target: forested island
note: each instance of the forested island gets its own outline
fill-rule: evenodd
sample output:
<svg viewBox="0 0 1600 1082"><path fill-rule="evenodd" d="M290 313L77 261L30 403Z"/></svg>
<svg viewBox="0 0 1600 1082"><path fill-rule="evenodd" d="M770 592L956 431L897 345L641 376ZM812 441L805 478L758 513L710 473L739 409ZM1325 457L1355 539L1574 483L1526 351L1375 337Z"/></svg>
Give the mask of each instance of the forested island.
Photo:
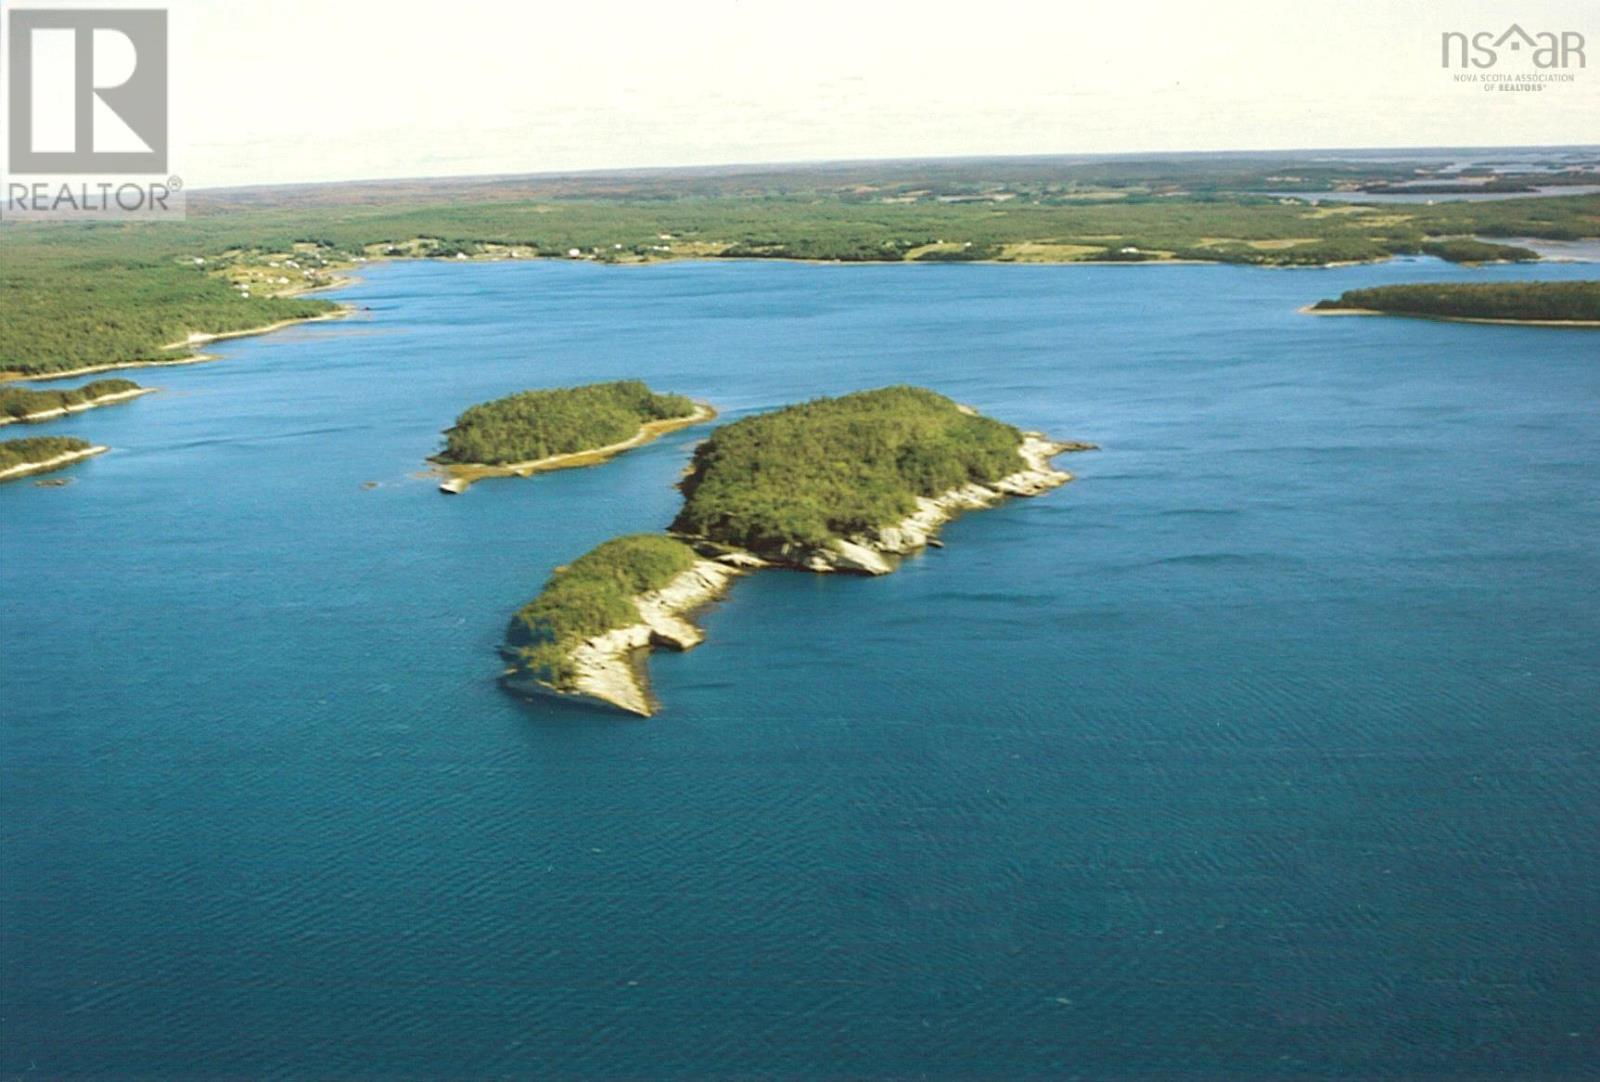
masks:
<svg viewBox="0 0 1600 1082"><path fill-rule="evenodd" d="M543 593L515 615L506 636L507 686L516 691L584 697L648 717L655 709L639 660L644 648L661 645L687 650L703 637L684 617L720 594L736 574L768 566L877 575L894 571L896 559L933 542L940 525L964 510L987 507L1010 495L1033 496L1068 482L1072 475L1051 466L1050 458L1067 451L1091 449L1091 444L1055 442L984 416L926 388L897 386L805 403L722 426L698 449L682 487L686 502L667 535L636 535L607 542L552 576Z"/></svg>
<svg viewBox="0 0 1600 1082"><path fill-rule="evenodd" d="M153 391L127 379L96 380L77 388L65 390L45 390L0 386L0 425L18 422L36 422L131 399Z"/></svg>
<svg viewBox="0 0 1600 1082"><path fill-rule="evenodd" d="M653 714L654 707L638 654L657 644L686 650L704 637L684 616L717 597L736 572L730 565L704 558L683 541L663 535L640 534L609 540L552 575L541 594L512 617L503 651L511 663L505 682L515 691L572 696L602 702L642 716Z"/></svg>
<svg viewBox="0 0 1600 1082"><path fill-rule="evenodd" d="M677 533L749 551L769 562L817 570L850 570L881 574L893 568L883 554L914 550L946 515L932 517L931 500L945 501L948 510L992 502L1004 493L1029 494L1069 479L1047 463L1054 454L1088 445L1054 443L986 417L924 388L897 386L801 404L720 427L696 451L682 487L686 502L670 528Z"/></svg>
<svg viewBox="0 0 1600 1082"><path fill-rule="evenodd" d="M1588 327L1600 326L1600 281L1527 282L1495 283L1427 283L1386 286L1346 291L1337 299L1317 301L1308 311L1320 314L1384 314L1464 321Z"/></svg>
<svg viewBox="0 0 1600 1082"><path fill-rule="evenodd" d="M78 438L50 436L16 439L0 441L0 482L32 474L58 469L109 449Z"/></svg>
<svg viewBox="0 0 1600 1082"><path fill-rule="evenodd" d="M546 470L596 464L616 454L648 442L665 433L710 419L715 415L709 406L680 395L655 393L641 380L621 380L569 388L525 391L468 408L445 434L446 446L433 460L451 476L441 487L448 492L461 492L473 481L486 476L524 476Z"/></svg>
<svg viewBox="0 0 1600 1082"><path fill-rule="evenodd" d="M1525 247L1504 244L1463 237L1424 241L1418 247L1419 253L1432 256L1451 262L1472 264L1494 262L1534 262L1540 259L1538 253Z"/></svg>

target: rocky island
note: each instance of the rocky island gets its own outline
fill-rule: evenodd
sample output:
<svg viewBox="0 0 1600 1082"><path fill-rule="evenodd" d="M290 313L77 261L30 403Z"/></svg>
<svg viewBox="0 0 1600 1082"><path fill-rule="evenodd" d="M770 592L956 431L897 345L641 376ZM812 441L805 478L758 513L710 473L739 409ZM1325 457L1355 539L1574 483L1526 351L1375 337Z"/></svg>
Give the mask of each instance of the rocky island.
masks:
<svg viewBox="0 0 1600 1082"><path fill-rule="evenodd" d="M607 542L552 576L541 595L513 617L503 650L510 664L504 682L513 691L595 701L646 717L656 710L642 663L649 647L692 648L704 637L686 617L724 592L740 572L769 567L876 575L893 571L899 558L935 541L939 526L965 510L987 507L1009 496L1035 496L1072 480L1050 460L1063 452L1092 449L1092 444L1057 441L987 418L930 390L899 386L814 401L722 426L697 451L681 487L686 500L668 535L636 535Z"/></svg>
<svg viewBox="0 0 1600 1082"><path fill-rule="evenodd" d="M1345 291L1339 298L1320 301L1304 311L1321 315L1394 315L1455 321L1567 327L1600 327L1600 281L1525 281L1493 283L1430 283L1395 285Z"/></svg>
<svg viewBox="0 0 1600 1082"><path fill-rule="evenodd" d="M690 545L668 536L644 534L610 540L554 573L541 594L512 617L504 650L511 664L504 681L514 691L598 701L646 717L655 710L640 663L643 651L656 645L683 650L698 644L704 636L684 616L719 596L737 571L728 564L704 558Z"/></svg>
<svg viewBox="0 0 1600 1082"><path fill-rule="evenodd" d="M108 447L91 444L87 441L72 437L35 437L0 441L0 482L12 480L20 477L63 468L85 458L107 451Z"/></svg>
<svg viewBox="0 0 1600 1082"><path fill-rule="evenodd" d="M493 476L529 476L538 472L598 464L615 455L651 441L669 432L715 418L714 409L681 395L656 393L639 380L622 380L561 389L527 391L470 407L445 434L446 448L431 460L447 476L440 489L448 493L463 493L474 481Z"/></svg>
<svg viewBox="0 0 1600 1082"><path fill-rule="evenodd" d="M107 379L94 381L77 388L59 391L9 387L0 387L0 425L22 422L39 422L78 412L129 400L152 392L154 388L145 388L128 379Z"/></svg>

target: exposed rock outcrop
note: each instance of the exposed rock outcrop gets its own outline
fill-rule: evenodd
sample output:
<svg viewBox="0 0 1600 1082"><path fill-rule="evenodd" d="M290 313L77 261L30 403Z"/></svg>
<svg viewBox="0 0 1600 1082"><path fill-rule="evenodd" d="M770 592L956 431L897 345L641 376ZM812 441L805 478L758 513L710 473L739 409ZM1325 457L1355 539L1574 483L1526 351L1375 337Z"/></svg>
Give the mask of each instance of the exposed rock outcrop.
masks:
<svg viewBox="0 0 1600 1082"><path fill-rule="evenodd" d="M585 640L570 651L571 675L562 677L559 686L512 668L504 676L505 685L514 692L601 703L641 716L652 716L658 706L650 692L643 662L648 650L657 646L686 651L702 642L705 635L686 616L723 594L734 577L753 569L777 566L820 572L842 572L877 575L893 571L898 557L939 541L934 536L943 524L967 510L989 507L1009 496L1034 496L1067 483L1072 475L1051 465L1051 459L1064 452L1094 449L1092 444L1050 441L1037 433L1027 433L1017 450L1024 468L986 485L970 483L931 498L919 498L916 511L894 524L834 542L828 549L786 545L773 551L753 552L696 538L683 537L700 555L693 565L662 588L634 598L640 621Z"/></svg>
<svg viewBox="0 0 1600 1082"><path fill-rule="evenodd" d="M516 692L598 701L639 716L651 716L657 709L642 662L645 649L660 646L686 651L704 641L704 632L685 617L722 595L741 570L726 563L701 558L665 586L635 598L641 621L589 639L575 647L570 655L576 674L560 688L512 669L505 676L505 685Z"/></svg>

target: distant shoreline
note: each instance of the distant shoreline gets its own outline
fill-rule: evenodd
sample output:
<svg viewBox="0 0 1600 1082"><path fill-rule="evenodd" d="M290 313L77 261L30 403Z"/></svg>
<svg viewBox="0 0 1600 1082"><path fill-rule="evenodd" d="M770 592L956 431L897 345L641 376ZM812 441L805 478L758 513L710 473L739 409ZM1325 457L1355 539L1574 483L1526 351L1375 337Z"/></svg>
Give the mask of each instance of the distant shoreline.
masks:
<svg viewBox="0 0 1600 1082"><path fill-rule="evenodd" d="M82 402L21 416L0 416L0 426L15 423L36 423L128 400L155 392L157 388L141 387L126 391L118 392Z"/></svg>
<svg viewBox="0 0 1600 1082"><path fill-rule="evenodd" d="M601 447L547 456L541 459L497 465L478 463L451 463L430 459L437 471L448 477L440 486L441 491L451 494L463 494L474 482L490 477L526 477L538 473L600 464L621 453L649 443L668 433L697 425L716 418L719 414L708 402L695 401L695 412L684 417L645 422L633 436L626 440Z"/></svg>
<svg viewBox="0 0 1600 1082"><path fill-rule="evenodd" d="M1600 320L1541 320L1456 316L1451 315L1357 308L1317 308L1311 304L1297 309L1298 313L1319 316L1389 316L1437 321L1497 325L1585 329L1600 328Z"/></svg>
<svg viewBox="0 0 1600 1082"><path fill-rule="evenodd" d="M76 462L108 451L109 447L102 445L96 445L82 450L68 452L48 459L30 463L22 463L0 471L0 481L7 481L38 473L49 472L63 468Z"/></svg>

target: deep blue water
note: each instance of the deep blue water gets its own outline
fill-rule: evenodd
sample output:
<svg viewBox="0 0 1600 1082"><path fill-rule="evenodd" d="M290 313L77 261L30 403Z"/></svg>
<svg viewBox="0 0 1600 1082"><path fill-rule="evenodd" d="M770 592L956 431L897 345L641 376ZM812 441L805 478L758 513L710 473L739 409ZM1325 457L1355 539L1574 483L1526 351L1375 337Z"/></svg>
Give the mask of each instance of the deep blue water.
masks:
<svg viewBox="0 0 1600 1082"><path fill-rule="evenodd" d="M359 319L227 344L221 363L131 374L164 393L34 430L89 436L115 450L73 470L70 488L0 485L0 1071L9 1076L831 1079L1579 1079L1600 1074L1600 339L1573 331L1296 315L1297 306L1357 286L1407 280L1593 277L1592 266L1463 269L1407 261L1309 272L1219 267L852 267L746 263L617 268L564 264L387 265L345 295L370 309ZM645 722L508 698L494 682L503 624L555 566L611 535L664 526L679 502L672 485L702 430L681 432L600 468L483 484L452 499L415 474L461 407L515 389L628 376L713 400L730 416L891 381L924 383L1001 418L1105 447L1067 459L1074 485L957 521L937 549L878 581L767 572L704 616L707 644L651 664L664 711Z"/></svg>

